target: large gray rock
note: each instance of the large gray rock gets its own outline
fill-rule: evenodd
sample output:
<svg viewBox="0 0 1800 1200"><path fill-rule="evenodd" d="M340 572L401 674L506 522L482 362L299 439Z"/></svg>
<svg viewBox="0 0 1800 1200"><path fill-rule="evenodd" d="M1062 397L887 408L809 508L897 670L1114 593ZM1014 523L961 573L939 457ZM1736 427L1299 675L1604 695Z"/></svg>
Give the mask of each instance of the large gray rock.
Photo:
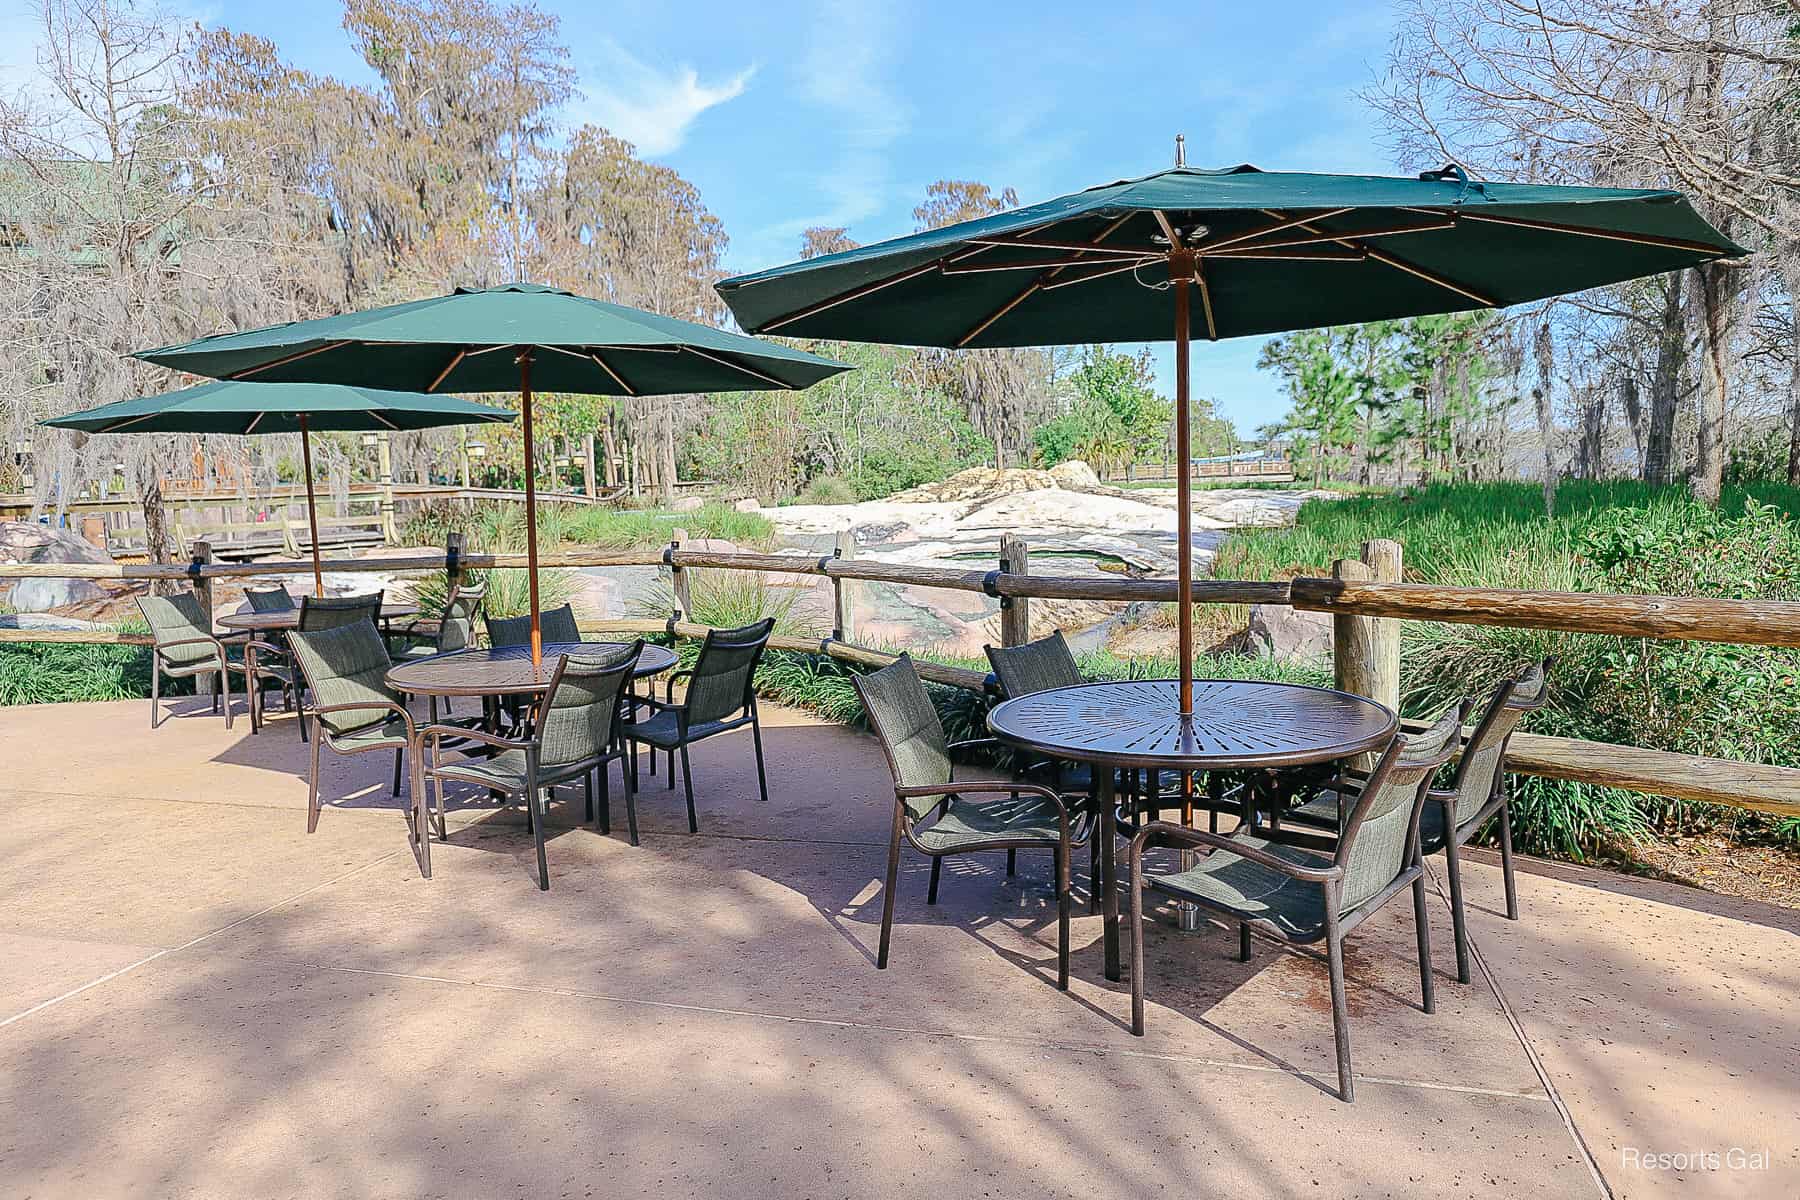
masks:
<svg viewBox="0 0 1800 1200"><path fill-rule="evenodd" d="M760 511L761 506L755 498L744 498L735 502L733 506L734 511L746 513L754 513Z"/></svg>
<svg viewBox="0 0 1800 1200"><path fill-rule="evenodd" d="M670 512L687 512L696 511L704 507L705 501L702 497L694 495L676 497L668 506Z"/></svg>
<svg viewBox="0 0 1800 1200"><path fill-rule="evenodd" d="M87 542L72 531L57 529L45 524L13 521L0 523L0 562L42 564L58 563L109 564L113 561L108 551ZM18 581L13 587L7 603L19 612L41 612L68 605L105 600L109 594L90 579L35 578Z"/></svg>
<svg viewBox="0 0 1800 1200"><path fill-rule="evenodd" d="M1300 611L1284 605L1254 605L1251 610L1248 632L1248 641L1251 649L1280 660L1313 659L1329 656L1332 650L1332 624L1329 614Z"/></svg>

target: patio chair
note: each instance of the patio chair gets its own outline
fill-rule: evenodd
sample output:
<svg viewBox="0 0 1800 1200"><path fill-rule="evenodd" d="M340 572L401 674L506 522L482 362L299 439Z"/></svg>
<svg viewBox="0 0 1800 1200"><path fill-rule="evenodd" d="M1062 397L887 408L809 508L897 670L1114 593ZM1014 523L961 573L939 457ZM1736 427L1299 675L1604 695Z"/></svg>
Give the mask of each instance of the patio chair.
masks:
<svg viewBox="0 0 1800 1200"><path fill-rule="evenodd" d="M138 598L137 604L152 633L151 729L160 725L161 678L165 675L176 679L212 675L218 687L212 698L212 711L219 712L222 702L225 728L232 728L230 674L236 672L245 676L247 697L260 685L254 652L257 648L277 654L282 653L275 646L249 638L248 634L218 635L213 630L209 614L196 594L187 592L169 596L146 595ZM255 703L251 700L252 725L255 729Z"/></svg>
<svg viewBox="0 0 1800 1200"><path fill-rule="evenodd" d="M698 831L688 748L691 744L747 725L751 727L761 802L769 801L755 687L755 671L774 629L774 618L766 618L751 625L732 630L709 629L692 669L671 674L663 702L650 697L636 697L635 704L649 709L649 715L623 725L622 734L632 744L632 771L636 773L636 746L640 741L649 747L652 760L659 749L669 754L668 787L674 788L674 757L679 750L690 834ZM673 703L674 685L681 679L689 681L684 703Z"/></svg>
<svg viewBox="0 0 1800 1200"><path fill-rule="evenodd" d="M571 604L567 604L540 613L540 631L543 644L562 643L573 643L581 641L581 635ZM530 616L505 618L487 617L486 626L490 647L530 645Z"/></svg>
<svg viewBox="0 0 1800 1200"><path fill-rule="evenodd" d="M395 658L396 662L420 659L467 648L475 642L475 621L484 602L485 589L480 587L454 589L447 599L443 614L435 620L415 622L400 636L419 639L417 643L402 650Z"/></svg>
<svg viewBox="0 0 1800 1200"><path fill-rule="evenodd" d="M269 587L261 588L246 588L244 594L253 612L271 612L292 611L296 606L294 599L285 586L278 584Z"/></svg>
<svg viewBox="0 0 1800 1200"><path fill-rule="evenodd" d="M1025 781L993 780L955 780L951 756L958 751L997 742L990 738L948 744L941 720L908 655L903 654L895 663L869 674L853 677L853 683L886 757L894 782L895 803L883 897L883 911L877 968L887 968L902 840L932 860L927 903L936 905L942 860L949 855L999 850L1047 849L1053 853L1058 903L1058 989L1067 989L1069 970L1071 852L1091 833L1091 823L1079 832L1064 799L1054 789Z"/></svg>
<svg viewBox="0 0 1800 1200"><path fill-rule="evenodd" d="M401 695L384 683L390 662L384 641L372 622L358 620L324 629L292 632L288 640L298 669L313 699L312 707L301 716L303 722L310 718L316 726L311 741L307 833L315 832L320 818L319 779L321 746L345 756L393 749L395 756L393 794L398 795L406 753L414 752L410 783L411 830L409 835L422 877L430 878L429 823L416 724Z"/></svg>
<svg viewBox="0 0 1800 1200"><path fill-rule="evenodd" d="M640 639L627 648L597 657L566 655L561 660L526 737L510 738L456 724L432 723L420 731L429 752L424 778L437 784L439 821L444 813L444 782L465 782L505 795L518 795L525 806L533 835L540 890L550 889L545 844L548 803L555 785L582 779L586 790L587 816L604 834L611 831L606 766L626 753L618 736L621 700L645 643ZM444 737L462 739L494 752L488 757L443 758ZM635 790L629 771L624 773L629 841L638 844ZM595 810L595 776L599 779L600 806Z"/></svg>
<svg viewBox="0 0 1800 1200"><path fill-rule="evenodd" d="M384 593L378 592L356 596L336 597L301 596L295 631L309 633L365 622L379 633L378 624ZM309 734L305 717L307 693L304 676L290 667L276 663L258 666L260 673L281 679L291 688L300 717L298 724L302 740L307 741Z"/></svg>
<svg viewBox="0 0 1800 1200"><path fill-rule="evenodd" d="M1343 962L1343 937L1410 886L1413 896L1423 1011L1435 1011L1424 878L1419 849L1419 826L1433 774L1455 754L1467 705L1458 704L1422 733L1395 736L1369 776L1330 854L1241 829L1227 836L1159 821L1148 825L1130 842L1129 863L1133 1034L1144 1034L1143 893L1145 888L1224 916L1238 924L1240 961L1249 961L1251 929L1296 946L1325 940L1341 1100L1354 1100ZM1152 846L1211 851L1191 867L1160 874L1145 873L1143 853Z"/></svg>

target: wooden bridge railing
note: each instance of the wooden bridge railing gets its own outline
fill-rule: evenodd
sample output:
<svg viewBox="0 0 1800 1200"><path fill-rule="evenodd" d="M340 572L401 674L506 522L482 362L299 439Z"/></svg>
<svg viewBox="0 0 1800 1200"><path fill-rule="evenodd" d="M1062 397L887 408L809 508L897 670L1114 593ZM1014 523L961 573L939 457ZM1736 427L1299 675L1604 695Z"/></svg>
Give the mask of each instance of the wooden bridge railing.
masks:
<svg viewBox="0 0 1800 1200"><path fill-rule="evenodd" d="M1378 542L1365 546L1362 559L1339 562L1332 577L1275 582L1206 580L1194 584L1195 603L1272 604L1331 614L1335 620L1334 659L1339 685L1393 704L1398 690L1397 618L1645 638L1800 648L1800 603L1644 595L1571 593L1399 584L1398 547ZM668 547L619 551L568 551L540 556L540 567L658 566L793 574L828 578L837 594L834 613L846 614L844 586L860 581L979 592L1002 601L1005 640L1020 640L1030 626L1026 605L1035 598L1165 603L1175 601L1174 581L1043 576L1030 573L1021 542L1013 538L1002 554L1015 569L983 571L886 563L840 555L730 553L685 549L680 531ZM1538 735L1519 735L1511 765L1517 772L1800 817L1800 769ZM210 595L213 580L310 574L310 561L252 563L0 565L0 581L38 577L185 582ZM525 568L524 554L445 554L326 561L331 572L388 573ZM834 622L836 636L776 638L777 648L814 653L865 666L884 666L894 656L844 639L845 625ZM148 643L148 638L102 630L0 629L0 643ZM707 629L679 613L666 620L619 620L582 624L593 631L703 637ZM952 686L983 690L986 673L915 658L924 677Z"/></svg>

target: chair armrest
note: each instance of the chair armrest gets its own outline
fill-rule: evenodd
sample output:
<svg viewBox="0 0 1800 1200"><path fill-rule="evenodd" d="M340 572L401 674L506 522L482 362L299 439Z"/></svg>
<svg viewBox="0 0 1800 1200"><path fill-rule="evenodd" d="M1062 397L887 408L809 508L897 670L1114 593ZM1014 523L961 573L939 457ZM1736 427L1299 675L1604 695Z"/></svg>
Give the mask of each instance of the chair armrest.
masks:
<svg viewBox="0 0 1800 1200"><path fill-rule="evenodd" d="M246 651L251 650L265 651L276 656L285 657L288 652L286 648L258 639L253 639L244 643L243 647Z"/></svg>
<svg viewBox="0 0 1800 1200"><path fill-rule="evenodd" d="M405 724L409 743L416 741L418 733L413 715L405 708L397 703L372 700L365 700L332 705L311 707L307 708L307 714L316 717L335 712L346 711L364 711L372 709L384 709L400 716Z"/></svg>
<svg viewBox="0 0 1800 1200"><path fill-rule="evenodd" d="M672 701L674 687L677 681L684 678L692 678L694 674L692 668L675 672L666 679L666 686L664 707L672 706ZM657 703L652 698L651 703Z"/></svg>
<svg viewBox="0 0 1800 1200"><path fill-rule="evenodd" d="M186 645L210 645L221 649L223 644L219 637L209 636L190 637L164 642L155 643L153 648L160 652L164 650Z"/></svg>
<svg viewBox="0 0 1800 1200"><path fill-rule="evenodd" d="M685 704L675 704L671 702L660 701L651 696L639 696L634 698L636 703L646 705L655 710L678 712L686 708Z"/></svg>
<svg viewBox="0 0 1800 1200"><path fill-rule="evenodd" d="M997 746L1001 744L999 739L995 737L969 739L951 743L945 748L950 752L955 752L978 747Z"/></svg>
<svg viewBox="0 0 1800 1200"><path fill-rule="evenodd" d="M1145 826L1133 839L1130 848L1130 860L1135 871L1145 848L1153 846L1200 847L1223 850L1300 881L1322 884L1340 879L1344 871L1336 863L1315 868L1295 864L1233 838L1166 822L1153 822Z"/></svg>
<svg viewBox="0 0 1800 1200"><path fill-rule="evenodd" d="M895 788L896 797L902 799L971 794L1029 794L1049 801L1055 805L1064 823L1068 820L1067 808L1061 796L1052 789L1040 785L1002 780L971 780L938 785L899 786Z"/></svg>

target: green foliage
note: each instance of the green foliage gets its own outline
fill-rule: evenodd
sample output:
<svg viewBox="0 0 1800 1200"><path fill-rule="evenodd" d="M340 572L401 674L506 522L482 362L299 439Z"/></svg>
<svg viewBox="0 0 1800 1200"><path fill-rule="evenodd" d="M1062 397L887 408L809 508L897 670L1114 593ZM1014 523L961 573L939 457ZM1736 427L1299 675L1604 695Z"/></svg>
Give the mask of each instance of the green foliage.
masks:
<svg viewBox="0 0 1800 1200"><path fill-rule="evenodd" d="M148 647L135 645L55 643L0 643L0 706L114 700L148 697L150 686L150 655ZM192 694L193 678L164 679L164 695ZM147 634L148 628L140 622L116 625L117 632Z"/></svg>
<svg viewBox="0 0 1800 1200"><path fill-rule="evenodd" d="M675 527L686 529L691 537L728 540L743 547L764 548L773 543L774 525L760 514L739 512L727 505L712 502L694 510L679 513L664 509L621 509L591 505L544 504L538 507L538 534L541 549L576 546L608 550L642 549L667 544ZM447 502L425 505L403 526L402 541L417 546L442 546L449 531L464 531L470 548L524 548L523 506L510 502L496 502L469 508Z"/></svg>
<svg viewBox="0 0 1800 1200"><path fill-rule="evenodd" d="M858 499L855 488L849 481L834 475L822 475L812 480L796 499L798 503L816 505L832 505L853 503Z"/></svg>
<svg viewBox="0 0 1800 1200"><path fill-rule="evenodd" d="M1792 600L1800 597L1800 532L1789 513L1800 510L1800 490L1765 484L1728 492L1718 511L1705 509L1679 487L1657 488L1631 481L1564 481L1554 518L1546 518L1536 484L1436 485L1406 496L1374 495L1304 506L1293 529L1236 532L1221 550L1217 572L1221 577L1272 578L1324 572L1332 559L1370 537L1392 537L1404 544L1408 578L1439 584ZM1551 704L1527 726L1536 732L1751 761L1800 766L1800 652L1693 642L1670 642L1408 621L1403 627L1404 709L1409 716L1433 716L1458 696L1485 696L1519 664L1554 655ZM1528 851L1576 857L1679 825L1728 819L1718 810L1562 781L1517 779L1514 837Z"/></svg>

